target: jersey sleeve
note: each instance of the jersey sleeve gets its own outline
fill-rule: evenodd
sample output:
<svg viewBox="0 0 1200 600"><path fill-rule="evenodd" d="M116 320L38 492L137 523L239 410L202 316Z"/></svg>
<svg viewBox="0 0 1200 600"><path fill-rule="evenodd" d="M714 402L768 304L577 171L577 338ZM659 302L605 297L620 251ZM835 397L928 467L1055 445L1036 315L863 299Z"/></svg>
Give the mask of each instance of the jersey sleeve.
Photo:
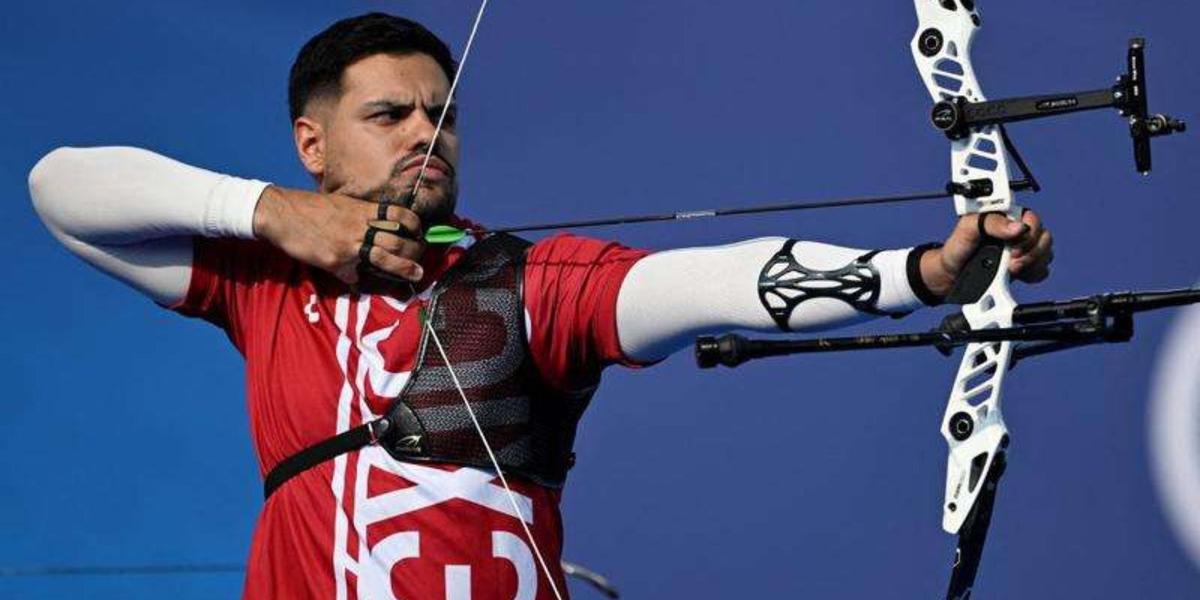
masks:
<svg viewBox="0 0 1200 600"><path fill-rule="evenodd" d="M265 242L230 238L213 238L195 237L194 242L192 272L187 294L182 300L168 308L183 315L203 319L223 329L238 350L245 356L250 326L258 320L256 314L264 300L263 288L284 287L291 277L287 271L295 268L295 263Z"/></svg>
<svg viewBox="0 0 1200 600"><path fill-rule="evenodd" d="M558 389L573 390L595 385L603 368L612 364L639 367L648 364L635 361L624 355L619 342L616 323L616 304L622 282L633 265L650 252L606 241L566 234L562 234L538 242L528 250L524 276L524 295L528 318L530 349L534 360L546 381Z"/></svg>

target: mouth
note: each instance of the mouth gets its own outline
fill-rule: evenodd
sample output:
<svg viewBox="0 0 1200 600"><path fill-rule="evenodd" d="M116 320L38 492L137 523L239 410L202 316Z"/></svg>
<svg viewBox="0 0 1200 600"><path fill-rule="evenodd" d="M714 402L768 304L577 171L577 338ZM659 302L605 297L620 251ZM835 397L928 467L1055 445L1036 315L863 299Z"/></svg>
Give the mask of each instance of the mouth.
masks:
<svg viewBox="0 0 1200 600"><path fill-rule="evenodd" d="M424 181L440 181L448 178L453 175L453 169L444 161L436 156L431 156L425 168ZM401 172L402 175L416 174L420 172L423 164L425 164L424 155L414 160L410 161L402 167Z"/></svg>

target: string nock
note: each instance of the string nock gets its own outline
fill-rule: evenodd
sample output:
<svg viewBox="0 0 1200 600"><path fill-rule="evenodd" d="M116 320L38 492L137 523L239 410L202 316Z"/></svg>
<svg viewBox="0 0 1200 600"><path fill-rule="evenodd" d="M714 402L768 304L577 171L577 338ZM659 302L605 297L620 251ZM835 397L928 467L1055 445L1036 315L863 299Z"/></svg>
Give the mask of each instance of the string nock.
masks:
<svg viewBox="0 0 1200 600"><path fill-rule="evenodd" d="M946 191L951 194L973 199L990 196L994 191L994 186L990 179L983 178L979 179L973 179L963 183L953 182L947 184Z"/></svg>

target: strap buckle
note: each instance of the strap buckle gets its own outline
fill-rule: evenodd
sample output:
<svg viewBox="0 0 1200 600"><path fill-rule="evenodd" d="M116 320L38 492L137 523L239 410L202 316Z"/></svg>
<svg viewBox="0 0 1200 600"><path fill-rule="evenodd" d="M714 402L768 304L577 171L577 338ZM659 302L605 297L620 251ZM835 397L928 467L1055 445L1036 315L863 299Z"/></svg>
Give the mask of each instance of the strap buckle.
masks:
<svg viewBox="0 0 1200 600"><path fill-rule="evenodd" d="M380 441L388 432L391 428L392 423L387 417L383 417L367 424L369 445L377 445Z"/></svg>

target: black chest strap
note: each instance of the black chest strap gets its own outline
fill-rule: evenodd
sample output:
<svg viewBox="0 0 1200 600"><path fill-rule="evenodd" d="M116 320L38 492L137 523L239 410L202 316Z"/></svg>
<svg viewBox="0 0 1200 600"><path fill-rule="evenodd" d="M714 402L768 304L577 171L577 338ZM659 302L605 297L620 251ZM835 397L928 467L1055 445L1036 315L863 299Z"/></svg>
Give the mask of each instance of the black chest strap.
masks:
<svg viewBox="0 0 1200 600"><path fill-rule="evenodd" d="M384 417L350 429L306 448L277 463L268 474L264 481L264 498L269 498L273 492L290 479L309 469L343 454L354 451L375 443L392 428L389 418Z"/></svg>

